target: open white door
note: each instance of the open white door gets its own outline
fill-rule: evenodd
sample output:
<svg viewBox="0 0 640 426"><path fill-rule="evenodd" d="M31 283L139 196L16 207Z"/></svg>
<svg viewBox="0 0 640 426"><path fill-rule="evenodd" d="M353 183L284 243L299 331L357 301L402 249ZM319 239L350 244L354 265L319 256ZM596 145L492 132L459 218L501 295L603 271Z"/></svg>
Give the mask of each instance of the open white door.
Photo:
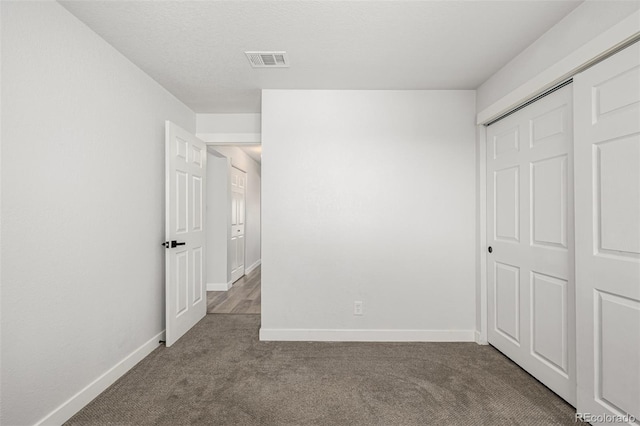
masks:
<svg viewBox="0 0 640 426"><path fill-rule="evenodd" d="M636 43L575 77L575 151L576 262L577 314L577 412L603 417L585 418L591 422L621 423L615 419L603 416L617 416L626 423L640 424L640 44Z"/></svg>
<svg viewBox="0 0 640 426"><path fill-rule="evenodd" d="M166 242L166 346L170 346L206 315L205 238L204 226L205 222L206 166L206 144L176 125L166 121Z"/></svg>

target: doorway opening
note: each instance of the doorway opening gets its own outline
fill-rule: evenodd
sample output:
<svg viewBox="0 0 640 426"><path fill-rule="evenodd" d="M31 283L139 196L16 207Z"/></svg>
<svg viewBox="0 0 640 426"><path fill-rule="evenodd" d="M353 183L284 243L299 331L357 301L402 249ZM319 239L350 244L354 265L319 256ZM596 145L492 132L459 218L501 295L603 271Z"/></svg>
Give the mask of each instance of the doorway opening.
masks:
<svg viewBox="0 0 640 426"><path fill-rule="evenodd" d="M208 187L207 192L207 314L252 314L259 315L261 311L261 237L260 215L261 185L261 148L260 144L220 145L216 144L207 146L208 165L207 172Z"/></svg>

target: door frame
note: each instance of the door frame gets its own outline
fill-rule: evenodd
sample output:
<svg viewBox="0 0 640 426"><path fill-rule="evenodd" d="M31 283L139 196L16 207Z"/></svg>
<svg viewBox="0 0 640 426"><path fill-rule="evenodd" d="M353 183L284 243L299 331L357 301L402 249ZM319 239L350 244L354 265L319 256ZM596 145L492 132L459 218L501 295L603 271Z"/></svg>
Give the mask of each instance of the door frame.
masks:
<svg viewBox="0 0 640 426"><path fill-rule="evenodd" d="M476 284L478 289L476 293L479 298L476 303L479 314L475 316L479 319L478 329L475 334L477 344L488 345L488 298L487 275L487 226L486 222L487 212L487 193L486 170L487 166L486 151L486 141L487 131L485 125L477 125L476 151L477 159L477 188L478 192L477 199L477 220L478 230L476 238L478 255L476 257L477 264L476 267L477 271Z"/></svg>
<svg viewBox="0 0 640 426"><path fill-rule="evenodd" d="M476 200L477 218L476 247L477 251L476 260L476 321L475 342L482 345L488 345L488 322L487 251L487 229L486 225L487 209L486 176L486 125L523 106L552 88L571 78L575 75L640 40L640 32L637 24L640 20L640 9L590 41L559 62L543 71L481 111L476 114Z"/></svg>
<svg viewBox="0 0 640 426"><path fill-rule="evenodd" d="M204 141L207 148L215 149L219 147L235 147L240 149L244 146L250 147L254 146L261 145L259 134L250 134L248 138L243 134L239 136L235 134L226 134L220 137L216 134L206 134L196 133L197 137ZM246 204L248 181L248 170L244 167L233 163L233 159L221 153L218 153L227 160L227 172L229 179L229 184L227 190L227 202L229 207L232 203L231 178L232 167L244 173L247 177L245 184L245 202L244 206L245 210L245 244L244 248L245 264L245 272L243 276L247 275L246 254L246 216L247 204ZM228 227L227 230L227 249L229 252L229 248L231 233L230 214L230 208L227 212ZM227 263L229 281L225 284L229 290L237 280L230 279L231 270L230 263ZM230 141L237 138L238 142ZM262 198L262 192L260 188L260 195Z"/></svg>
<svg viewBox="0 0 640 426"><path fill-rule="evenodd" d="M229 168L228 172L231 173L233 168L245 174L244 200L243 204L244 214L243 212L244 223L244 231L243 236L244 240L243 245L243 274L239 278L235 279L231 278L231 283L232 285L237 281L246 275L246 227L246 215L247 205L246 201L247 197L248 175L248 172L239 167L240 166L233 165L231 159L228 164ZM233 201L232 199L233 195L230 184L229 189L229 206ZM231 238L233 238L233 234L231 231ZM230 224L231 228L234 226ZM232 273L232 269L230 272Z"/></svg>

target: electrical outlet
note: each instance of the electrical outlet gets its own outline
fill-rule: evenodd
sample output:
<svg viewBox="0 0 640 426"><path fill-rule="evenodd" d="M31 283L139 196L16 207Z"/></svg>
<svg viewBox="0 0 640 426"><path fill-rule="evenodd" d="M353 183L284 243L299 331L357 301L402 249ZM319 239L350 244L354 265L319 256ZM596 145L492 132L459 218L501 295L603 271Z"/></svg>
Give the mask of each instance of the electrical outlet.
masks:
<svg viewBox="0 0 640 426"><path fill-rule="evenodd" d="M354 301L354 315L360 316L363 315L363 302L361 301Z"/></svg>

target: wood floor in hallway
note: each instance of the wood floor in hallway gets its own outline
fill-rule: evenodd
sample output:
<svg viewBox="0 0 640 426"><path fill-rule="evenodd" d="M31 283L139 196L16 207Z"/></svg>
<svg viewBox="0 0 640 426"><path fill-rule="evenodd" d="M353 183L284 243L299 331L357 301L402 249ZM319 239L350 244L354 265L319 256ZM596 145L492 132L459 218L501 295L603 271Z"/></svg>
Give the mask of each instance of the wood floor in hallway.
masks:
<svg viewBox="0 0 640 426"><path fill-rule="evenodd" d="M259 266L252 271L235 282L231 289L227 291L213 291L207 292L207 314L261 314L261 267Z"/></svg>

